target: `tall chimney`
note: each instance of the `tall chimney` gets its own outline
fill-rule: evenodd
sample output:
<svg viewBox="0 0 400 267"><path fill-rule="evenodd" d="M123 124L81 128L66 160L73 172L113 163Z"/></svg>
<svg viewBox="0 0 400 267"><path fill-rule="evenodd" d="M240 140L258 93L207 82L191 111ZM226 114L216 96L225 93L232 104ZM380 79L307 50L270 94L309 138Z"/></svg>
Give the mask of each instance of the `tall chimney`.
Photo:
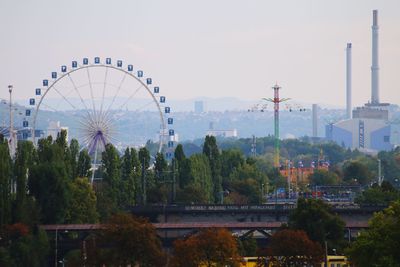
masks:
<svg viewBox="0 0 400 267"><path fill-rule="evenodd" d="M352 118L352 45L351 43L347 43L346 54L346 108L347 118L350 119Z"/></svg>
<svg viewBox="0 0 400 267"><path fill-rule="evenodd" d="M378 23L378 10L373 10L373 15L372 36L372 56L371 77L371 103L374 104L378 104L380 103L379 96L379 76L378 43L378 32L379 28Z"/></svg>

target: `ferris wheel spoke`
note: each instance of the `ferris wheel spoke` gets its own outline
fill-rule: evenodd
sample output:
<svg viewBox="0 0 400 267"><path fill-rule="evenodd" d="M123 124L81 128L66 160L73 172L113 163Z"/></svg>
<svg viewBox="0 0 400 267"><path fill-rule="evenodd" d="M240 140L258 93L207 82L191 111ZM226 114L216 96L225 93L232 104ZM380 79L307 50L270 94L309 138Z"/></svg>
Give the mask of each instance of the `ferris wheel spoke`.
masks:
<svg viewBox="0 0 400 267"><path fill-rule="evenodd" d="M55 108L54 108L51 106L47 104L43 103L40 104L51 110L55 112L59 112L59 110L58 110Z"/></svg>
<svg viewBox="0 0 400 267"><path fill-rule="evenodd" d="M102 113L104 101L105 93L105 91L107 83L108 68L106 68L106 70L104 80L103 87L102 98L101 102L100 113Z"/></svg>
<svg viewBox="0 0 400 267"><path fill-rule="evenodd" d="M74 109L77 110L77 108L66 98L67 97L63 95L60 91L61 90L58 90L54 85L53 88L67 103Z"/></svg>
<svg viewBox="0 0 400 267"><path fill-rule="evenodd" d="M127 74L125 73L118 87L116 92L113 97L112 101L107 110L107 112L108 112L114 103L116 98L118 95L124 82L126 78Z"/></svg>
<svg viewBox="0 0 400 267"><path fill-rule="evenodd" d="M86 68L87 72L88 80L89 82L89 86L91 95L92 105L93 107L93 111L95 114L96 110L94 99L93 90L92 83L90 75L89 68Z"/></svg>
<svg viewBox="0 0 400 267"><path fill-rule="evenodd" d="M118 109L119 110L121 110L124 106L128 104L130 100L134 97L143 86L144 85L140 85L128 98Z"/></svg>
<svg viewBox="0 0 400 267"><path fill-rule="evenodd" d="M6 126L2 126L0 129L0 134L4 134L3 135L9 132L9 130Z"/></svg>
<svg viewBox="0 0 400 267"><path fill-rule="evenodd" d="M139 111L144 108L148 106L153 103L154 103L154 100L152 100L147 103L143 105L136 109L138 111Z"/></svg>
<svg viewBox="0 0 400 267"><path fill-rule="evenodd" d="M77 88L75 83L70 74L69 72L68 75L70 81L79 97L82 104L85 108L86 111L88 115L88 119L92 120L93 121L92 115L90 114L89 110L80 93L79 92L78 88Z"/></svg>

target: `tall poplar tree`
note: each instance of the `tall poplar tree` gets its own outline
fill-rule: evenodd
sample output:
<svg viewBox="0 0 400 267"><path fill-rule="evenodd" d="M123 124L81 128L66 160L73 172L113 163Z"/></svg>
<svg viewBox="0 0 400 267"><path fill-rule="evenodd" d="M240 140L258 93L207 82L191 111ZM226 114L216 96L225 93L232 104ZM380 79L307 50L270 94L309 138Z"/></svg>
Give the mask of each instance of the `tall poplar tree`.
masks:
<svg viewBox="0 0 400 267"><path fill-rule="evenodd" d="M85 177L90 178L92 174L91 167L91 159L87 149L83 149L83 150L79 152L78 160L77 164L76 173L76 177Z"/></svg>
<svg viewBox="0 0 400 267"><path fill-rule="evenodd" d="M135 198L136 184L137 174L134 169L138 167L137 158L137 151L128 147L125 151L121 161L121 188L120 192L121 198L121 206L130 206L135 204Z"/></svg>
<svg viewBox="0 0 400 267"><path fill-rule="evenodd" d="M78 177L77 172L78 174L77 168L77 164L80 152L79 151L79 144L77 140L76 139L72 139L70 142L69 149L70 159L70 163L72 178L74 179ZM82 177L86 177L88 176L84 176Z"/></svg>
<svg viewBox="0 0 400 267"><path fill-rule="evenodd" d="M118 152L115 147L111 144L106 144L105 150L102 154L102 165L103 175L102 186L97 195L98 212L99 212L102 219L106 219L113 213L118 211L121 200L119 193L121 187L120 170L120 158Z"/></svg>
<svg viewBox="0 0 400 267"><path fill-rule="evenodd" d="M35 150L32 142L28 141L19 141L18 144L14 164L14 174L16 182L16 194L14 214L14 220L17 222L22 222L26 223L30 220L27 216L29 212L26 208L27 202L26 204L28 192L27 183L29 169L32 165L34 160L34 154Z"/></svg>
<svg viewBox="0 0 400 267"><path fill-rule="evenodd" d="M215 199L216 203L219 199L219 196L222 190L221 164L220 153L217 145L216 138L213 136L206 136L205 141L203 147L203 154L208 158L211 170L211 174L213 183L213 192Z"/></svg>
<svg viewBox="0 0 400 267"><path fill-rule="evenodd" d="M8 145L6 140L1 135L0 140L0 228L6 224L10 223L11 219L11 160Z"/></svg>
<svg viewBox="0 0 400 267"><path fill-rule="evenodd" d="M71 180L65 160L65 150L66 144L60 139L62 136L61 134L53 144L51 137L39 140L38 147L38 162L29 170L29 179L28 184L30 193L35 197L40 207L43 220L43 223L64 223L69 207L71 195L71 191L70 186Z"/></svg>
<svg viewBox="0 0 400 267"><path fill-rule="evenodd" d="M178 144L175 150L174 155L174 162L175 166L174 166L178 173L177 176L177 181L176 181L180 188L183 188L186 183L185 182L185 178L187 179L189 172L187 166L189 165L187 161L186 156L184 152L182 144Z"/></svg>

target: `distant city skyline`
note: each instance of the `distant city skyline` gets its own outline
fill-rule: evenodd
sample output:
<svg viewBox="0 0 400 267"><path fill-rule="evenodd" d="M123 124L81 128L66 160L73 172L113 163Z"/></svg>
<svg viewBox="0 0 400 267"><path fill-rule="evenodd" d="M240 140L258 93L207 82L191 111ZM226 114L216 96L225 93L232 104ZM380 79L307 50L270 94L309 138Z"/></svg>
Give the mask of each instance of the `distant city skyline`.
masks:
<svg viewBox="0 0 400 267"><path fill-rule="evenodd" d="M371 98L371 39L372 9L379 9L380 101L400 104L400 74L400 2L396 0L317 1L313 0L261 1L212 0L196 1L173 0L169 1L83 1L73 0L66 2L45 0L31 1L17 1L5 0L0 3L0 32L2 39L0 46L0 98L8 98L7 84L14 84L14 98L28 100L44 78L48 78L51 72L76 60L95 57L121 59L143 70L158 83L168 99L174 100L229 97L252 101L273 95L271 87L277 82L282 86L282 96L291 98L297 102L345 107L345 49L348 42L353 43L353 107L366 103Z"/></svg>

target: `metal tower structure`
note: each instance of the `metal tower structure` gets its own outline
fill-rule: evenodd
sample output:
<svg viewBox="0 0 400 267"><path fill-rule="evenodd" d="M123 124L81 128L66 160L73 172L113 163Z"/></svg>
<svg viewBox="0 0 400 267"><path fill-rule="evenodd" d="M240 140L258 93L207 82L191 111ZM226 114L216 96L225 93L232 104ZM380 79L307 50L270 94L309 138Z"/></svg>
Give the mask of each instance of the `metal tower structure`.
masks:
<svg viewBox="0 0 400 267"><path fill-rule="evenodd" d="M267 101L274 103L274 137L275 141L274 148L274 167L279 167L280 165L280 146L279 125L279 107L281 102L284 102L290 100L290 98L280 98L279 95L279 91L281 88L280 86L276 84L272 89L274 90L274 98L262 98Z"/></svg>
<svg viewBox="0 0 400 267"><path fill-rule="evenodd" d="M257 154L256 149L256 138L254 134L252 137L251 151L251 155L252 157L256 157Z"/></svg>

